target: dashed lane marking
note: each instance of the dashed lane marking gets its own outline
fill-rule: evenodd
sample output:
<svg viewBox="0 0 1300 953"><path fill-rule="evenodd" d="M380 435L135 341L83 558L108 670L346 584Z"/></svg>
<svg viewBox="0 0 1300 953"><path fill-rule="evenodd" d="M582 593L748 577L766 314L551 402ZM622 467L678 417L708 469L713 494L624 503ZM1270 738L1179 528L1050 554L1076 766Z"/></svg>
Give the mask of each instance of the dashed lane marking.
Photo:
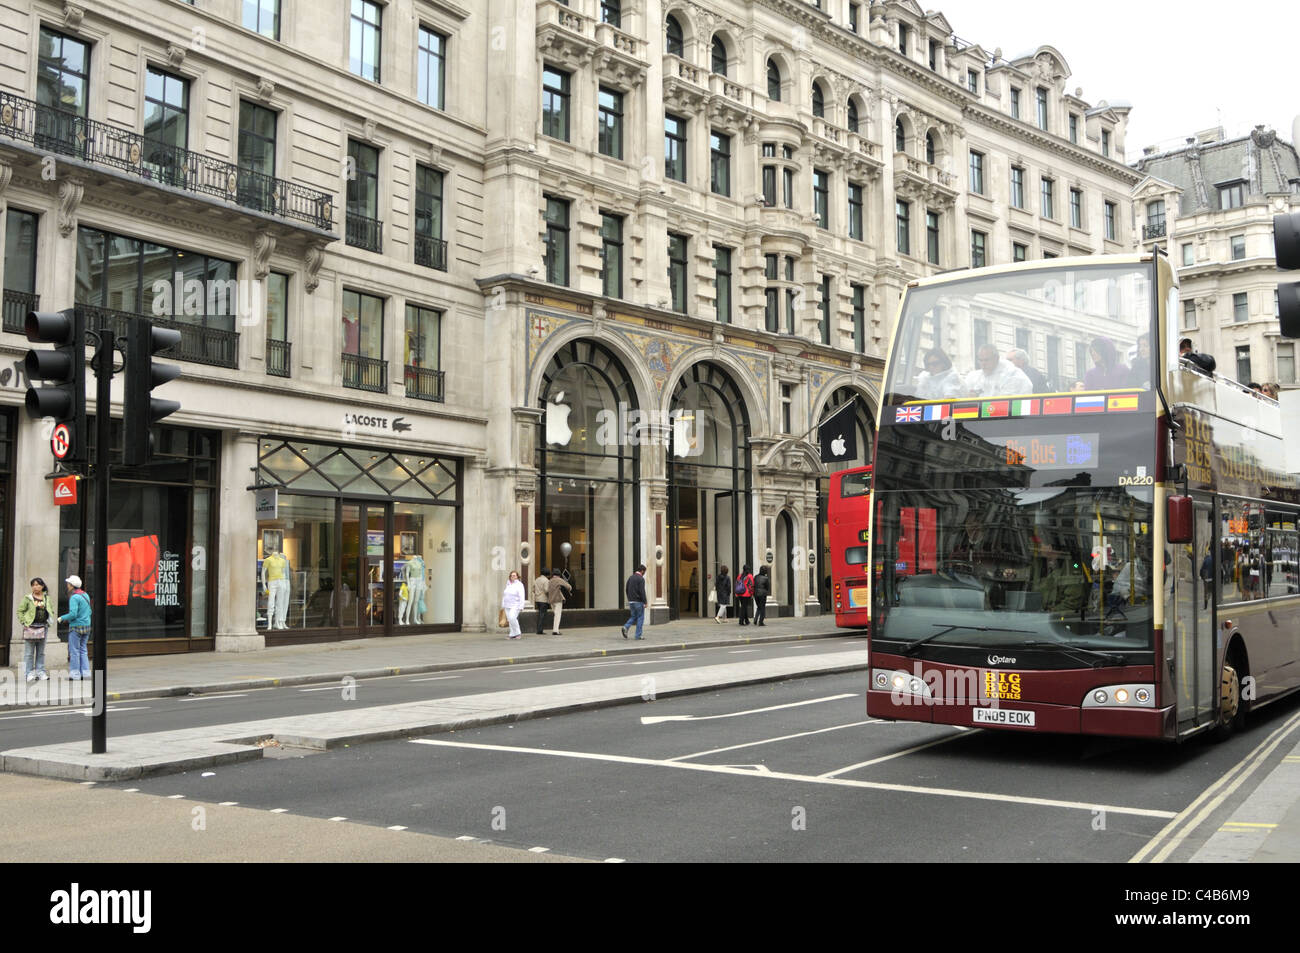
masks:
<svg viewBox="0 0 1300 953"><path fill-rule="evenodd" d="M460 678L460 675L442 675L444 676L439 676L407 679L410 682L427 682Z"/></svg>
<svg viewBox="0 0 1300 953"><path fill-rule="evenodd" d="M713 749L675 757L667 760L678 761L711 755L744 748L769 744L801 737L809 736L826 732L878 723L880 719L869 719L867 720L776 737Z"/></svg>
<svg viewBox="0 0 1300 953"><path fill-rule="evenodd" d="M861 762L820 775L823 778L834 778L852 771L895 759L927 748L948 742L973 733L958 727L955 733L898 752Z"/></svg>
<svg viewBox="0 0 1300 953"><path fill-rule="evenodd" d="M528 848L528 851L534 853L545 853L550 851L550 849L546 847L535 846L535 847Z"/></svg>
<svg viewBox="0 0 1300 953"><path fill-rule="evenodd" d="M279 814L288 813L289 809L281 808L274 809L270 809L270 813L274 813Z"/></svg>
<svg viewBox="0 0 1300 953"><path fill-rule="evenodd" d="M220 700L247 697L247 693L234 693L231 694L196 695L183 697L179 701L188 702L214 700Z"/></svg>
<svg viewBox="0 0 1300 953"><path fill-rule="evenodd" d="M402 831L407 830L407 826L397 825L393 825L386 828L391 831Z"/></svg>
<svg viewBox="0 0 1300 953"><path fill-rule="evenodd" d="M523 754L655 767L785 781L924 795L1076 810L1091 813L1101 810L1116 814L1160 818L1173 818L1174 812L1118 805L1060 800L982 792L837 778L829 778L773 771L758 774L753 769L587 752L507 746L420 738L410 739L408 743L502 753Z"/></svg>
<svg viewBox="0 0 1300 953"><path fill-rule="evenodd" d="M640 721L644 725L650 725L669 722L715 720L769 712L810 705L824 702L859 697L853 693L845 693L826 697L767 707L742 711L711 715L681 715L659 716L643 716Z"/></svg>
<svg viewBox="0 0 1300 953"><path fill-rule="evenodd" d="M340 822L345 821L349 818L341 816L330 817L329 820L335 822Z"/></svg>

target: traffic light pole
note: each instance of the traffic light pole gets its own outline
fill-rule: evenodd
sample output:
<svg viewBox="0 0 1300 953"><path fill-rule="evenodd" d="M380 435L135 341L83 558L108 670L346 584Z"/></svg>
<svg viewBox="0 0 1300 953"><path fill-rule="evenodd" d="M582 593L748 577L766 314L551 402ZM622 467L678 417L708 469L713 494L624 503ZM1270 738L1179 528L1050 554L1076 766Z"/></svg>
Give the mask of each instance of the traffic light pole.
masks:
<svg viewBox="0 0 1300 953"><path fill-rule="evenodd" d="M114 360L114 340L112 327L107 319L94 332L97 346L93 365L97 380L96 403L96 443L94 465L94 499L92 615L92 628L94 644L92 735L92 754L106 753L107 725L106 661L107 641L108 511L109 507L111 458L111 388Z"/></svg>

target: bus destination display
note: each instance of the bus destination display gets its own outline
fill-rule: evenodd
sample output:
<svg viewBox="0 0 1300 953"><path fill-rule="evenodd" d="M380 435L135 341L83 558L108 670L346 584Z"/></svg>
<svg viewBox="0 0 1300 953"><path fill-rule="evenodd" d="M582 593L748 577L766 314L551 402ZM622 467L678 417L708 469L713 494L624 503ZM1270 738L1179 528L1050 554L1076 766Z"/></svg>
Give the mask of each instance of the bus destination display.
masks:
<svg viewBox="0 0 1300 953"><path fill-rule="evenodd" d="M1097 469L1099 465L1099 433L1086 433L1022 435L985 438L996 447L1007 465L1031 467L1036 470Z"/></svg>

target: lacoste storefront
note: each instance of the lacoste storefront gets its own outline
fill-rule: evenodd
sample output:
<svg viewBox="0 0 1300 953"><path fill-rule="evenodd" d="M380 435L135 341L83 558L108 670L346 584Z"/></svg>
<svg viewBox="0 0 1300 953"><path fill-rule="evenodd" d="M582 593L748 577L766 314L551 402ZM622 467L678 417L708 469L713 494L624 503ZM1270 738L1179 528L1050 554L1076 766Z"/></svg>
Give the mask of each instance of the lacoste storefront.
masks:
<svg viewBox="0 0 1300 953"><path fill-rule="evenodd" d="M256 627L270 645L460 629L461 618L463 460L407 450L388 450L265 436L258 443L257 493L258 529L255 558L248 567L257 577Z"/></svg>

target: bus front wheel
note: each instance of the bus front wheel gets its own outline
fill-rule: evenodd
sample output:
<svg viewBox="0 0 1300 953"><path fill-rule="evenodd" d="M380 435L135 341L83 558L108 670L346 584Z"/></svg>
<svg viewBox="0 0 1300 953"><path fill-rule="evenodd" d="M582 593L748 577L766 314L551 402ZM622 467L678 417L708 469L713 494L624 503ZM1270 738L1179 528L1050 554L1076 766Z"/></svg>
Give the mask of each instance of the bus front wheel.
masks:
<svg viewBox="0 0 1300 953"><path fill-rule="evenodd" d="M1220 718L1215 730L1215 736L1220 740L1225 740L1244 729L1247 704L1242 697L1240 673L1245 671L1239 653L1233 652L1226 658L1221 672L1220 693Z"/></svg>

